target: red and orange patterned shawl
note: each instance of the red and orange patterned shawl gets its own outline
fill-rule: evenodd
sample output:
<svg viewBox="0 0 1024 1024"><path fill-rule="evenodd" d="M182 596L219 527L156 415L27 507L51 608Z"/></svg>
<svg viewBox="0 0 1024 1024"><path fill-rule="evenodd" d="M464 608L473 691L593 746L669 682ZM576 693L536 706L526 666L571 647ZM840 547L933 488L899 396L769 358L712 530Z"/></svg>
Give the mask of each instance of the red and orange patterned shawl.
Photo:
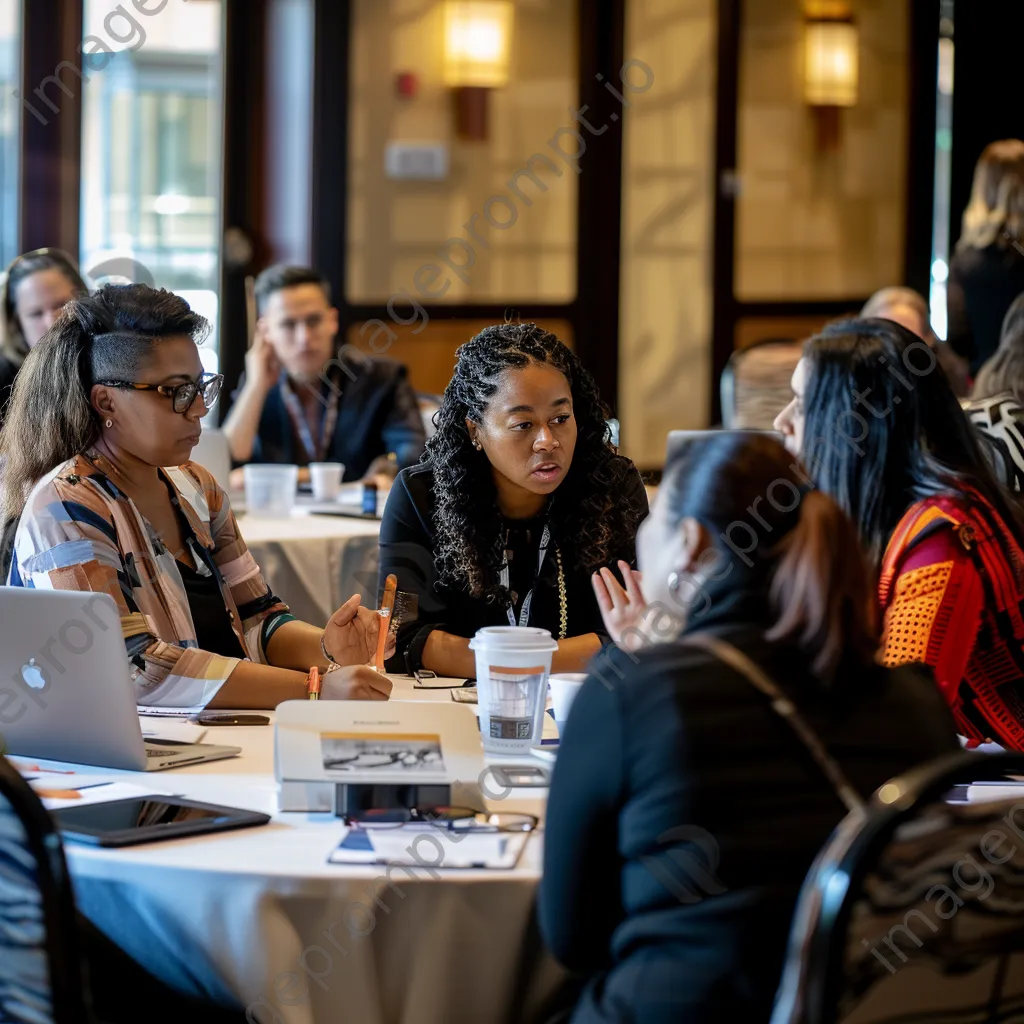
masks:
<svg viewBox="0 0 1024 1024"><path fill-rule="evenodd" d="M993 740L1013 750L1024 749L1024 550L993 507L976 491L965 487L962 493L928 498L911 506L898 525L885 551L879 585L879 600L885 616L883 655L887 666L916 662L930 666L963 735L974 741Z"/></svg>

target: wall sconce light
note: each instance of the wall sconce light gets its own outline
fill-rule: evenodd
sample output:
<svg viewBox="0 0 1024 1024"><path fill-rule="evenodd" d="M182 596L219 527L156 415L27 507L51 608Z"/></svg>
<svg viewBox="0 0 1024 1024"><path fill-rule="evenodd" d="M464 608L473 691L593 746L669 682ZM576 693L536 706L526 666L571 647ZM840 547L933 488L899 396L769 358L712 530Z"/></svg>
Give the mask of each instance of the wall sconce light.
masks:
<svg viewBox="0 0 1024 1024"><path fill-rule="evenodd" d="M858 100L859 73L858 32L856 24L849 12L836 16L807 16L804 32L804 97L815 117L818 149L822 151L838 149L840 141L840 112L842 108L855 106Z"/></svg>
<svg viewBox="0 0 1024 1024"><path fill-rule="evenodd" d="M486 140L488 131L488 90L504 87L508 81L514 10L513 0L446 0L444 11L444 83L454 91L457 135L461 138L476 141Z"/></svg>

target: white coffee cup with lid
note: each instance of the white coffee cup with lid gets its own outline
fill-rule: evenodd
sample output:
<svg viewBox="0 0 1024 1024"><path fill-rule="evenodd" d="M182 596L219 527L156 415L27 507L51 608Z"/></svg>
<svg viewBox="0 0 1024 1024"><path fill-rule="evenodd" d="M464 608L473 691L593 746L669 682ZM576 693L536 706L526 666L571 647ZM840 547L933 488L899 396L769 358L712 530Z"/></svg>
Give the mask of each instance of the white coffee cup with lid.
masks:
<svg viewBox="0 0 1024 1024"><path fill-rule="evenodd" d="M532 627L496 626L480 628L470 642L470 648L475 652L480 726L484 749L490 752L525 753L541 741L551 660L558 645L548 630Z"/></svg>

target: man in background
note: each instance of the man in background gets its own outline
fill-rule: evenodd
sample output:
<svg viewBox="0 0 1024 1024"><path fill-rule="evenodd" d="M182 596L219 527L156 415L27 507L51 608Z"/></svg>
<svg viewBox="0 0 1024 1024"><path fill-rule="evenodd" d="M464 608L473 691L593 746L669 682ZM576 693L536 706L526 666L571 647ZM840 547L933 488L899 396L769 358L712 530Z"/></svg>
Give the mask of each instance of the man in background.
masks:
<svg viewBox="0 0 1024 1024"><path fill-rule="evenodd" d="M404 366L392 360L367 356L348 346L337 349L338 310L331 305L329 282L312 268L278 265L265 270L256 280L255 291L259 315L255 337L246 358L246 370L224 428L235 463L258 462L305 465L314 462L343 462L346 480L357 480L384 472L393 473L419 460L425 441L422 418Z"/></svg>

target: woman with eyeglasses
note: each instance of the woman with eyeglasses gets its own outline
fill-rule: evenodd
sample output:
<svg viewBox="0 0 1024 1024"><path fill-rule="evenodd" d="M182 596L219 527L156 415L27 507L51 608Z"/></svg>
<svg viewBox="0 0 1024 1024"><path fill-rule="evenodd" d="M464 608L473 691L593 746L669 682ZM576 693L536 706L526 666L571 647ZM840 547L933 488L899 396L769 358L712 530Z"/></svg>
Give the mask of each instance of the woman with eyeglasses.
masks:
<svg viewBox="0 0 1024 1024"><path fill-rule="evenodd" d="M16 383L0 442L0 457L6 460L0 496L5 521L17 522L9 585L104 592L117 603L139 705L267 708L307 694L307 670L314 666L327 671L320 694L327 699L387 699L391 683L363 666L375 653L380 618L351 597L322 629L296 620L269 588L240 535L228 499L208 471L188 459L201 434L201 419L218 398L223 377L203 372L197 345L208 333L208 323L177 296L142 285L106 286L94 296L73 300L47 335L30 353Z"/></svg>
<svg viewBox="0 0 1024 1024"><path fill-rule="evenodd" d="M6 269L0 297L0 415L7 403L14 380L28 353L44 336L69 300L88 294L88 288L72 258L60 249L43 248L18 256Z"/></svg>

